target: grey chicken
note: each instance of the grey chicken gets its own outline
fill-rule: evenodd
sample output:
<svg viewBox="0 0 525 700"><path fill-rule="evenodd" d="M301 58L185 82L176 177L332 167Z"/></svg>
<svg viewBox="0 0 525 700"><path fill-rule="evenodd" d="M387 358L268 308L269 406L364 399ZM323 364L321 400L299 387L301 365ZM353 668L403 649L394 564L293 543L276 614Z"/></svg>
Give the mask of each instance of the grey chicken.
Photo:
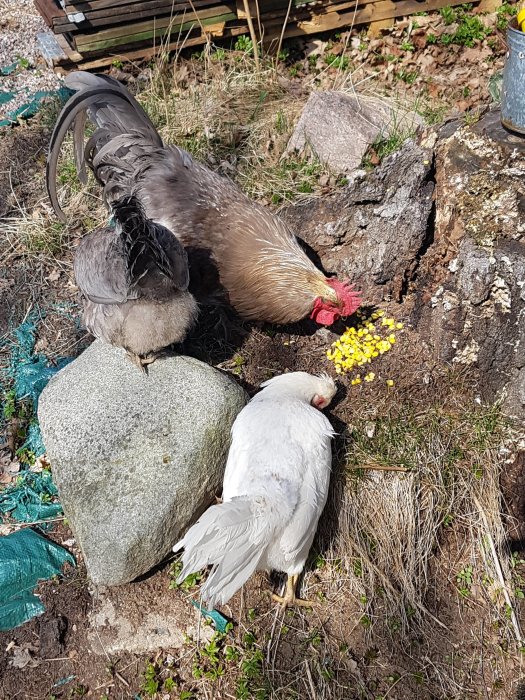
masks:
<svg viewBox="0 0 525 700"><path fill-rule="evenodd" d="M164 225L177 236L188 251L214 263L222 286L234 308L244 319L284 323L296 322L309 315L319 324L330 325L339 317L351 315L360 304L360 298L349 283L326 277L310 260L284 222L270 211L247 198L234 183L192 159L188 153L178 147L165 145L141 106L119 82L109 77L79 71L66 76L66 85L78 92L69 99L58 118L50 143L47 167L47 185L50 198L57 215L64 217L56 194L56 170L61 144L68 129L73 126L75 157L80 179L86 180L86 161L104 190L107 203L133 190L144 208L148 217ZM84 127L88 116L97 128L84 147Z"/></svg>
<svg viewBox="0 0 525 700"><path fill-rule="evenodd" d="M127 196L111 204L114 226L95 230L82 239L75 254L74 269L76 280L84 301L84 324L95 337L126 350L131 360L141 368L153 361L157 353L173 343L182 341L197 318L198 308L195 299L188 291L189 277L186 253L179 241L163 226L153 222L146 217L141 205L134 196Z"/></svg>

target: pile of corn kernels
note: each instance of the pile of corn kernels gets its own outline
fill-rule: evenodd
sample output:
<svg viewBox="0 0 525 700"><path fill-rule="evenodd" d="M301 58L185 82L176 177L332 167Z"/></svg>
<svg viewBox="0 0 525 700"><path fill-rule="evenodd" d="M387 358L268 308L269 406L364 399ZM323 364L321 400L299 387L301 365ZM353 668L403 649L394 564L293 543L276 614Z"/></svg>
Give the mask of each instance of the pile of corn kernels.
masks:
<svg viewBox="0 0 525 700"><path fill-rule="evenodd" d="M347 328L340 338L332 344L331 348L327 352L327 356L334 364L337 374L345 374L355 369L369 364L376 358L391 350L396 341L395 331L403 329L403 323L397 322L392 318L386 317L383 310L374 311L368 318L358 311L358 323L356 327ZM351 385L357 385L363 381L368 382L374 381L376 377L375 373L370 371L363 377L359 374L352 378ZM395 384L393 380L387 379L386 384L391 387Z"/></svg>

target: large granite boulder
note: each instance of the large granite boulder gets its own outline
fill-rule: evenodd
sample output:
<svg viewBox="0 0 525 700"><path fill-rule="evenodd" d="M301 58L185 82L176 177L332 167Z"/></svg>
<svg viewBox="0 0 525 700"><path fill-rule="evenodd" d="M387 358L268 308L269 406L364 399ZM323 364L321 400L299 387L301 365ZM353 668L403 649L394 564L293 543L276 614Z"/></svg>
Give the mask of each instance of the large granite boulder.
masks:
<svg viewBox="0 0 525 700"><path fill-rule="evenodd" d="M245 393L232 379L200 361L182 356L159 359L148 367L148 375L143 374L125 358L123 351L95 341L84 353L55 376L40 397L38 415L44 440L63 507L85 558L89 575L96 584L114 585L130 581L149 570L166 556L183 531L210 503L221 487L232 422L247 400Z"/></svg>
<svg viewBox="0 0 525 700"><path fill-rule="evenodd" d="M524 418L525 400L525 200L523 185L525 176L525 140L505 130L500 123L500 110L491 110L473 126L454 121L442 129L436 151L436 214L431 246L421 261L417 279L412 287L415 295L411 317L420 334L428 339L435 356L441 361L476 369L481 377L480 394L487 400L501 399L506 412L520 419Z"/></svg>

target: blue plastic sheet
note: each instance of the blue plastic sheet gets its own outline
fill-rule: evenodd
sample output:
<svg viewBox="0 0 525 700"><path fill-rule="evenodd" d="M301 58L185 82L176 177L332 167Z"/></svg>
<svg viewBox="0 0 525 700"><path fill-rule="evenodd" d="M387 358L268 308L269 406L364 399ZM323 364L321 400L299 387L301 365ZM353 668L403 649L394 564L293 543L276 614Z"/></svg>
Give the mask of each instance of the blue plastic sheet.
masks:
<svg viewBox="0 0 525 700"><path fill-rule="evenodd" d="M40 394L53 375L70 362L73 358L61 358L55 365L51 365L45 355L34 352L36 325L41 316L38 311L34 311L12 332L11 336L3 345L8 347L10 359L8 368L0 379L0 391L6 391L7 386L13 386L16 400L30 399L36 412ZM29 427L26 440L21 449L29 450L37 457L41 456L45 451L38 423L34 422Z"/></svg>
<svg viewBox="0 0 525 700"><path fill-rule="evenodd" d="M6 127L16 124L21 119L27 119L34 116L37 113L45 99L51 97L58 97L63 103L74 93L65 87L61 87L54 91L42 90L31 92L28 89L15 91L0 91L0 103L3 107L2 111L5 115L5 118L0 120L0 127ZM9 109L9 102L13 101L20 93L24 93L24 101L22 105L15 109ZM9 66L2 71L9 70L13 66Z"/></svg>
<svg viewBox="0 0 525 700"><path fill-rule="evenodd" d="M221 633L225 633L227 629L228 621L221 613L215 610L208 610L202 606L195 600L191 599L192 605L198 609L204 617L211 619L213 623L216 630Z"/></svg>
<svg viewBox="0 0 525 700"><path fill-rule="evenodd" d="M40 599L33 593L38 581L49 579L61 573L62 567L67 562L75 566L75 560L68 551L28 528L0 538L0 631L7 631L24 623L45 610Z"/></svg>
<svg viewBox="0 0 525 700"><path fill-rule="evenodd" d="M50 472L44 471L37 473L26 470L21 473L15 484L4 489L0 494L0 514L8 515L13 519L19 522L33 523L55 517L62 513L62 506L55 501L58 493Z"/></svg>

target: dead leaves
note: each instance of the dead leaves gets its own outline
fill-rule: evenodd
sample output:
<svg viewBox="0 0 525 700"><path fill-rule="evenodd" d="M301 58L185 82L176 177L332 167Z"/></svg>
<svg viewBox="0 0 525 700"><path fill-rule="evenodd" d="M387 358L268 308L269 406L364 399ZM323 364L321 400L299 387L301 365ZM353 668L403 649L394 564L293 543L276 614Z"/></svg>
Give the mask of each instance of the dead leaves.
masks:
<svg viewBox="0 0 525 700"><path fill-rule="evenodd" d="M34 654L38 651L38 647L28 643L18 646L13 640L6 646L6 653L11 653L11 657L8 662L10 666L18 669L22 669L28 667L35 667L39 665L39 662L34 658Z"/></svg>
<svg viewBox="0 0 525 700"><path fill-rule="evenodd" d="M13 452L9 447L3 446L0 449L0 485L8 485L14 481L20 470L20 464L17 459L13 459Z"/></svg>

